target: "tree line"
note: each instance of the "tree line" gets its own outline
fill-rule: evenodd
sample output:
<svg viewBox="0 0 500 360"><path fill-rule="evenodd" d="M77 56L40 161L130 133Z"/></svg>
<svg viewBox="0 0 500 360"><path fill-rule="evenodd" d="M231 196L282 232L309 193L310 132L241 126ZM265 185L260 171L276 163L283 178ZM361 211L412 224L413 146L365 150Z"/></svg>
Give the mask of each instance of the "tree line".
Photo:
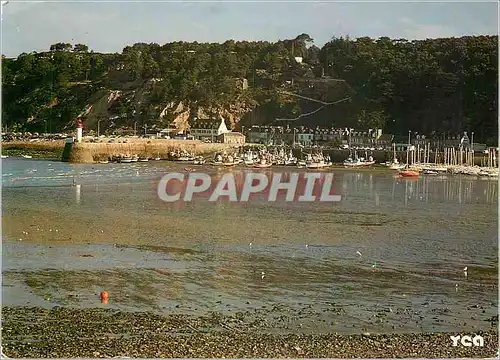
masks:
<svg viewBox="0 0 500 360"><path fill-rule="evenodd" d="M161 120L159 116L167 103L181 103L192 108L239 110L241 125L276 124L278 119L297 119L278 123L293 125L353 127L357 129L382 128L384 132L403 135L410 131L437 136L474 130L476 140L496 144L497 128L498 36L481 36L410 41L403 39L337 37L319 48L306 33L295 38L275 42L261 41L254 42L229 40L223 43L174 42L163 45L140 43L125 47L121 53L108 54L96 53L83 44L56 43L46 52L23 53L14 59L2 59L3 102L2 113L4 126L13 129L32 131L59 131L73 127L75 118L88 104L92 104L111 90L121 90L123 94L106 110L113 122L101 123L101 128L147 124L162 127L172 120L172 114ZM344 99L336 104L324 105L310 99L329 104Z"/></svg>

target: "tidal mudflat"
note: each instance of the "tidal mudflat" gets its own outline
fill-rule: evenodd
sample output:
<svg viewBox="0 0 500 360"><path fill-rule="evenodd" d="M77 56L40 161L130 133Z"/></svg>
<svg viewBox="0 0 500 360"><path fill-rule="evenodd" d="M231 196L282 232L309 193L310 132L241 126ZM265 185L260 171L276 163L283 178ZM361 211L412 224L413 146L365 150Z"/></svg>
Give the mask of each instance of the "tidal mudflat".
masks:
<svg viewBox="0 0 500 360"><path fill-rule="evenodd" d="M336 170L335 191L343 196L342 202L333 204L253 201L246 204L199 201L169 204L158 201L154 182L166 171L180 171L185 166L169 163L74 165L8 158L3 161L3 240L2 255L3 285L3 353L18 357L83 356L163 356L167 357L268 356L320 357L405 356L493 356L497 348L498 304L497 181L457 176L423 176L416 180L398 179L389 171L363 172ZM485 347L453 347L448 334L481 334L485 336ZM108 304L100 303L99 292L105 290L111 295Z"/></svg>

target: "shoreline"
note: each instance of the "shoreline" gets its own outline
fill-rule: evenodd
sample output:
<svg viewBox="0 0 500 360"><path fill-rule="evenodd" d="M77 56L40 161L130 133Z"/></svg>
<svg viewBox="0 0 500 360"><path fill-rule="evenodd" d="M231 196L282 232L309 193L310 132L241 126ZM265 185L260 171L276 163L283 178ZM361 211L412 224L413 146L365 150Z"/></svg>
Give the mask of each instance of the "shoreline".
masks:
<svg viewBox="0 0 500 360"><path fill-rule="evenodd" d="M32 142L22 141L1 142L2 154L12 156L31 155L36 159L58 159L64 162L68 160L73 163L91 163L98 164L101 157L108 157L122 153L134 152L142 155L152 157L161 154L165 159L171 151L184 150L191 152L197 155L212 154L217 151L233 148L236 144L212 143L207 143L197 140L151 139L128 139L128 142L115 142L111 143L103 142L87 142L66 144L65 140ZM343 167L343 161L351 154L349 150L342 149L318 148L330 155L335 166ZM393 160L392 150L377 150L372 151L374 158L377 162L376 166L385 167L382 163ZM478 166L484 159L484 154L475 154L474 164ZM316 151L316 148L297 148L296 151ZM398 158L403 159L406 152L397 152ZM257 144L246 144L243 146L257 146ZM444 157L443 153L439 152L440 159Z"/></svg>
<svg viewBox="0 0 500 360"><path fill-rule="evenodd" d="M209 357L256 358L270 357L279 358L287 357L314 358L355 358L364 357L379 358L426 357L430 358L447 357L464 357L475 358L494 357L498 349L498 332L494 330L471 333L472 337L478 334L484 337L484 347L454 346L450 337L457 334L444 332L428 333L396 333L343 335L338 333L301 334L296 331L278 334L266 331L257 320L252 323L241 321L237 316L228 316L215 313L210 316L169 315L163 316L137 312L133 313L97 308L78 310L57 307L50 310L30 307L2 307L2 345L4 354L10 357L52 358L63 357L87 357L101 358L118 356L159 358L205 358Z"/></svg>

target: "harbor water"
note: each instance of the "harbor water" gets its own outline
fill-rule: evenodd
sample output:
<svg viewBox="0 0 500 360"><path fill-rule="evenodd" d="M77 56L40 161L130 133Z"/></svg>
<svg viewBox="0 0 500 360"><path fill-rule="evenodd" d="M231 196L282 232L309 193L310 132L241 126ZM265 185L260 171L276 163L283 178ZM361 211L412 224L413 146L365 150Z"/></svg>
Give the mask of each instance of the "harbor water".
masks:
<svg viewBox="0 0 500 360"><path fill-rule="evenodd" d="M202 198L192 202L165 203L159 200L156 190L158 179L167 172L183 171L187 165L162 161L145 163L78 165L38 160L10 158L2 160L2 229L3 305L83 308L102 307L163 314L175 313L201 315L213 312L229 313L248 312L262 314L269 319L269 328L274 331L339 332L473 331L492 329L491 318L497 315L498 297L498 179L434 174L405 180L389 170L371 169L356 170L330 169L335 175L335 192L343 197L339 203L270 202L257 198L247 203L209 202ZM200 165L199 172L248 171L240 168L224 169ZM98 293L104 290L109 292L109 303L101 304ZM280 172L305 170L281 168ZM288 320L274 327L280 317Z"/></svg>

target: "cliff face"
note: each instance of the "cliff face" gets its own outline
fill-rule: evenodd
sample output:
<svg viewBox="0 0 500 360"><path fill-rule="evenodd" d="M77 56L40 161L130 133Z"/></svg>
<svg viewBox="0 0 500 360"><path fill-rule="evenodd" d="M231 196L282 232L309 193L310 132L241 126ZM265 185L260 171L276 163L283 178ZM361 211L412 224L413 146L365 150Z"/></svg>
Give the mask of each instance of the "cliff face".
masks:
<svg viewBox="0 0 500 360"><path fill-rule="evenodd" d="M135 125L147 124L149 128L161 128L170 127L175 128L180 132L187 130L198 119L224 118L229 129L236 129L241 118L255 107L247 101L237 97L232 102L224 103L215 102L206 106L201 105L194 102L174 100L153 104L151 96L156 81L149 80L136 87L125 90L119 90L103 89L92 96L79 115L83 120L87 129L97 129L97 124L100 120L101 133L105 128L129 128ZM147 119L143 119L145 110L147 111ZM72 126L71 122L68 127Z"/></svg>

